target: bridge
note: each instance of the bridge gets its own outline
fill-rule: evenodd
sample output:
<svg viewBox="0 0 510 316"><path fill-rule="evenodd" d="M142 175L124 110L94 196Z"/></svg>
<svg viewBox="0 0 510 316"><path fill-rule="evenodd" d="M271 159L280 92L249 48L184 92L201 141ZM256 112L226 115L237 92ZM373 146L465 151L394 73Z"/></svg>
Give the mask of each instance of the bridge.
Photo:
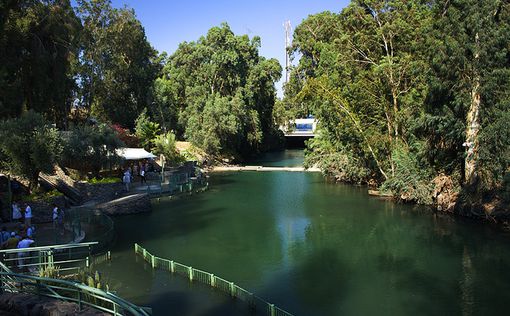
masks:
<svg viewBox="0 0 510 316"><path fill-rule="evenodd" d="M317 120L314 118L300 118L302 119L297 119L290 121L288 125L282 127L281 125L279 129L283 131L286 137L295 137L310 138L314 137L317 125Z"/></svg>

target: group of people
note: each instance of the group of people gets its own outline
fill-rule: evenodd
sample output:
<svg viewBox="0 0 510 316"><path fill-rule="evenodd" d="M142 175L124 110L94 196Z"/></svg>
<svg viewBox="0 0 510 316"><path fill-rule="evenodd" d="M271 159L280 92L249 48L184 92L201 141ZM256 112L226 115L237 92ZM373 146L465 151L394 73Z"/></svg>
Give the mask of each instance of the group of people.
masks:
<svg viewBox="0 0 510 316"><path fill-rule="evenodd" d="M2 249L23 249L31 247L35 242L34 236L35 234L35 226L28 226L24 224L20 224L18 230L14 231L7 231L6 226L2 227L0 234L0 240ZM29 252L23 252L18 252L17 255L18 267L22 269L26 268L24 264L25 259L29 254ZM10 258L15 259L15 254L11 254Z"/></svg>
<svg viewBox="0 0 510 316"><path fill-rule="evenodd" d="M12 231L8 231L5 226L1 228L0 235L0 243L2 249L7 249L26 248L25 245L28 244L32 244L34 241L35 230L35 226L27 226L24 224L20 224L17 230ZM22 241L26 239L32 240L29 242L25 242L20 245L21 240Z"/></svg>
<svg viewBox="0 0 510 316"><path fill-rule="evenodd" d="M139 176L140 178L140 183L142 184L147 183L146 180L146 175L149 168L149 164L147 162L143 163L140 160L140 162L132 164L133 165L128 166L124 172L122 180L125 185L126 189L126 191L129 191L130 183L134 181L134 176Z"/></svg>
<svg viewBox="0 0 510 316"><path fill-rule="evenodd" d="M31 226L32 214L32 210L29 204L27 203L22 203L21 205L17 202L13 202L12 205L12 220L15 221L23 222L24 220L25 225L30 226Z"/></svg>

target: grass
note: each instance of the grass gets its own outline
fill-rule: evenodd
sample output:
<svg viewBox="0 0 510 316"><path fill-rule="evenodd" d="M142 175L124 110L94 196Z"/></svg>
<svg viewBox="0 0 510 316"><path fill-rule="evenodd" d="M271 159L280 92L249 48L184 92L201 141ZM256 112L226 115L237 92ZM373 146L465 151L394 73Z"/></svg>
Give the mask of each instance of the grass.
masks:
<svg viewBox="0 0 510 316"><path fill-rule="evenodd" d="M121 182L120 178L116 177L105 177L100 179L94 178L88 180L88 183L93 184L104 184L117 183Z"/></svg>

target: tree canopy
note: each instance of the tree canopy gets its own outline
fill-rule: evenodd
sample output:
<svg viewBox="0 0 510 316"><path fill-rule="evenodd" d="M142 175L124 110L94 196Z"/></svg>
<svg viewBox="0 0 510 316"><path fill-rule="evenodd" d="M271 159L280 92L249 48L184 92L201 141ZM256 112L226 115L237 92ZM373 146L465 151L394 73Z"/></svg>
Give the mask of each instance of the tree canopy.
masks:
<svg viewBox="0 0 510 316"><path fill-rule="evenodd" d="M161 120L161 124L167 128L175 130L177 135L185 138L210 153L221 154L243 155L260 149L265 141L275 136L275 126L273 122L272 113L275 100L275 92L274 83L280 78L282 69L277 60L264 58L259 55L260 38L256 37L250 38L246 35L238 36L233 33L228 25L224 23L220 26L211 28L208 33L197 41L181 43L176 52L169 57L160 77L156 82L156 99L165 104L172 111L165 111L170 117Z"/></svg>
<svg viewBox="0 0 510 316"><path fill-rule="evenodd" d="M416 0L408 1L353 0L341 13L324 12L310 16L295 28L293 44L288 54L300 56L298 64L293 67L290 80L285 87L285 97L276 112L280 118L293 117L313 114L319 121L319 136L309 142L306 158L307 165L317 164L346 181L378 183L407 199L427 203L431 202L431 179L440 174L450 175L465 188L475 188L479 199L485 192L496 189L501 185L510 163L508 130L503 123L510 116L509 97L510 60L508 32L510 5L504 1L480 2L471 0L435 1Z"/></svg>

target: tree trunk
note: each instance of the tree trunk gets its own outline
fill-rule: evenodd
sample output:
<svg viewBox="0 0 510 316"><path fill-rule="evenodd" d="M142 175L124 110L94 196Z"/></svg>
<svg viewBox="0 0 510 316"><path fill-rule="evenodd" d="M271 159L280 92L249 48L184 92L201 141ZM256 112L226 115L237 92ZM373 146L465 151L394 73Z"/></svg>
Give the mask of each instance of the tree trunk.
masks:
<svg viewBox="0 0 510 316"><path fill-rule="evenodd" d="M475 183L477 178L477 166L479 158L479 141L478 136L480 128L480 108L481 104L480 87L480 75L475 71L471 92L471 97L469 110L467 114L466 129L466 140L464 144L466 148L465 167L465 184L471 185ZM479 38L478 33L475 35L476 47L477 49L479 45ZM474 56L476 62L479 57L479 51L477 50Z"/></svg>

